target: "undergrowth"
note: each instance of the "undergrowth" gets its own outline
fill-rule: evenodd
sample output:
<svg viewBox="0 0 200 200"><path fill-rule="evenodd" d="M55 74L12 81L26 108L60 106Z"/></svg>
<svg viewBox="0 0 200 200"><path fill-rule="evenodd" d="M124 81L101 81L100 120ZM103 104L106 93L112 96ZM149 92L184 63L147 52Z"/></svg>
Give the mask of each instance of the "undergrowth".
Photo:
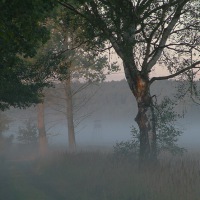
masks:
<svg viewBox="0 0 200 200"><path fill-rule="evenodd" d="M74 200L199 200L200 192L199 188L200 184L200 163L198 159L193 157L169 158L161 159L159 164L153 167L147 166L141 170L136 160L122 159L115 159L112 153L84 152L73 154L55 153L47 158L28 161L13 162L5 161L0 164L0 199L12 200L29 200L33 199L42 200L67 200L65 199Z"/></svg>

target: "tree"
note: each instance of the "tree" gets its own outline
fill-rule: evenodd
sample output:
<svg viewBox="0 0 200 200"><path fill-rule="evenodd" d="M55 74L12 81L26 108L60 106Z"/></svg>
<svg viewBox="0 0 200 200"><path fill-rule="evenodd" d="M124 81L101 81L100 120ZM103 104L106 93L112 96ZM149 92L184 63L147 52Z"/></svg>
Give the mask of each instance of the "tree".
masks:
<svg viewBox="0 0 200 200"><path fill-rule="evenodd" d="M33 57L36 53L37 48L46 42L49 38L49 32L45 26L45 19L49 16L51 11L55 5L55 2L52 0L48 1L44 0L40 1L31 0L13 1L5 0L1 0L0 3L0 73L0 110L3 110L12 106L17 107L15 106L22 107L29 106L33 103L37 103L41 97L37 92L45 85L41 79L38 83L34 83L34 76L38 76L38 74L34 73L32 67L24 58Z"/></svg>
<svg viewBox="0 0 200 200"><path fill-rule="evenodd" d="M62 82L64 87L65 92L66 108L66 113L68 128L68 132L69 150L72 152L76 150L75 129L75 121L74 117L75 111L75 99L75 94L79 93L82 90L87 86L96 81L102 80L106 77L103 73L103 70L106 65L107 67L106 59L99 59L91 58L90 56L86 55L81 55L77 50L73 52L71 52L71 55L66 57L67 59L66 67L68 72L64 75L64 79L62 74L60 74L62 78L61 79ZM80 88L75 91L73 91L72 86L72 82L73 78L79 79L80 78L85 78L86 84L85 82L84 87ZM88 68L87 70L85 69ZM91 70L90 72L88 71Z"/></svg>
<svg viewBox="0 0 200 200"><path fill-rule="evenodd" d="M37 116L38 121L37 126L38 124L39 140L39 152L41 156L45 156L47 152L48 148L48 141L46 136L45 121L44 115L45 107L44 101L43 103L39 103L37 106L38 118Z"/></svg>
<svg viewBox="0 0 200 200"><path fill-rule="evenodd" d="M169 97L165 96L161 102L154 105L155 107L155 122L157 133L157 150L158 154L164 152L170 153L173 155L178 155L182 154L186 150L183 148L179 147L177 143L178 139L183 132L177 127L176 123L179 118L181 118L181 115L175 112L174 109L177 104L176 102L171 100ZM117 143L114 147L114 151L117 157L129 157L134 158L136 159L138 155L139 145L139 132L137 128L133 127L131 133L132 131L132 139L129 141L124 141Z"/></svg>
<svg viewBox="0 0 200 200"><path fill-rule="evenodd" d="M9 129L9 125L11 121L6 115L1 112L0 113L0 120L1 118L0 123L0 137L1 137L3 132Z"/></svg>
<svg viewBox="0 0 200 200"><path fill-rule="evenodd" d="M34 146L38 144L38 134L37 127L34 123L33 125L30 119L25 122L25 127L19 127L17 139L19 142L25 145L32 145Z"/></svg>
<svg viewBox="0 0 200 200"><path fill-rule="evenodd" d="M138 107L138 113L135 119L139 127L140 133L140 155L141 161L146 160L156 160L157 156L155 118L152 95L150 93L150 87L152 83L158 80L163 80L173 78L193 68L197 68L200 63L197 56L192 63L188 62L188 58L191 48L195 48L199 53L199 47L200 35L199 37L200 20L198 10L198 1L182 0L166 0L162 1L158 0L154 1L150 0L82 0L75 1L63 0L57 0L61 5L66 8L66 12L71 12L75 14L77 24L81 25L80 40L83 39L87 44L91 46L99 52L112 47L123 62L124 71L127 81L132 92L136 99ZM170 75L155 77L150 77L153 70L157 70L162 67L169 70Z"/></svg>
<svg viewBox="0 0 200 200"><path fill-rule="evenodd" d="M66 111L64 113L67 119L68 135L69 150L73 152L76 148L74 117L74 95L71 84L73 79L81 79L86 82L85 86L89 83L97 81L101 81L105 78L104 71L105 68L108 68L108 62L106 56L99 56L95 54L95 51L91 50L86 52L85 49L86 49L85 45L81 43L77 39L77 35L80 30L79 26L73 26L75 22L73 16L65 13L63 14L61 9L58 8L58 15L52 20L50 25L52 30L51 38L45 46L38 55L38 60L37 58L36 63L39 67L39 72L46 68L50 69L49 77L50 77L54 80L60 81L64 86ZM110 70L115 70L117 66L113 63L109 66ZM77 93L85 87L77 89ZM74 23L69 23L69 21L72 22ZM63 107L62 110L63 113Z"/></svg>

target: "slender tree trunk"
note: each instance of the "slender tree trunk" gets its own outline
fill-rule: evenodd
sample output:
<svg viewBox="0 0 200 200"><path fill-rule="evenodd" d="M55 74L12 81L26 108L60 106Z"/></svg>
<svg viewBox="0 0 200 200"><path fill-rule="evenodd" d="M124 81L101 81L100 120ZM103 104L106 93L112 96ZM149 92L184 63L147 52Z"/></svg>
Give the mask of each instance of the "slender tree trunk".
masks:
<svg viewBox="0 0 200 200"><path fill-rule="evenodd" d="M38 123L39 139L39 153L41 156L45 156L48 150L48 143L46 135L45 125L44 118L44 103L40 103L37 105L38 115Z"/></svg>
<svg viewBox="0 0 200 200"><path fill-rule="evenodd" d="M71 79L69 74L69 77L66 79L65 84L66 100L67 109L66 109L68 129L68 137L69 151L72 152L76 151L76 147L75 134L74 126L73 109L73 103L72 96L71 83Z"/></svg>

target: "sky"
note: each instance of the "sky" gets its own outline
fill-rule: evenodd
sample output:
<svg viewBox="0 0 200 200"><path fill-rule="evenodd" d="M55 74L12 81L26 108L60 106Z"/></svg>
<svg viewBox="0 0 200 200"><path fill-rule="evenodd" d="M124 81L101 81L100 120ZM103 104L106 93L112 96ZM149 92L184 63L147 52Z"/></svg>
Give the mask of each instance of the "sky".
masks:
<svg viewBox="0 0 200 200"><path fill-rule="evenodd" d="M106 81L119 81L125 79L126 79L124 73L122 60L118 57L114 51L113 49L111 53L106 53L109 58L110 62L110 63L117 62L117 63L119 66L119 71L111 73L111 74L106 76ZM169 74L168 70L162 67L159 67L157 64L156 70L152 70L151 74L149 75L153 77L153 76L157 77L158 76L164 76L169 75Z"/></svg>
<svg viewBox="0 0 200 200"><path fill-rule="evenodd" d="M106 78L107 76L106 81L113 81L111 80L115 81L119 81L125 79L125 76L124 71L122 66L121 66L119 71L117 72L115 72L111 74L106 76ZM155 72L154 70L151 74L153 76L157 76L155 77L160 76L168 75L169 74L167 70L161 67L162 68L157 68Z"/></svg>

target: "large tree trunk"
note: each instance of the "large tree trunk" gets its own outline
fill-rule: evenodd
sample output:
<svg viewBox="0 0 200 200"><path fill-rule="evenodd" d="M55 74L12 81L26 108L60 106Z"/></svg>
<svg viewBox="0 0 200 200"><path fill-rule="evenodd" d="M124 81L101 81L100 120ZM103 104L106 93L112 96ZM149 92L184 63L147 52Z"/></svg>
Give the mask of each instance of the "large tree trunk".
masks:
<svg viewBox="0 0 200 200"><path fill-rule="evenodd" d="M140 152L139 156L141 161L156 161L157 159L156 138L156 131L155 124L154 109L151 95L150 94L150 84L148 76L145 77L138 73L134 78L128 80L129 85L136 99L138 107L138 111L137 115L135 119L139 127L140 133Z"/></svg>
<svg viewBox="0 0 200 200"><path fill-rule="evenodd" d="M68 137L69 151L72 152L76 151L76 147L75 134L74 126L73 109L73 104L72 95L71 84L71 80L70 76L66 79L65 84L66 100L66 104L67 108L66 113L67 111L66 115L67 116L68 132Z"/></svg>
<svg viewBox="0 0 200 200"><path fill-rule="evenodd" d="M38 115L38 123L39 139L39 153L41 156L45 156L48 150L48 143L46 135L45 125L44 116L44 103L40 103L37 105Z"/></svg>
<svg viewBox="0 0 200 200"><path fill-rule="evenodd" d="M149 83L148 79L144 79L140 77L142 76L138 76L137 79L136 89L136 93L135 94L138 106L138 113L135 120L137 123L139 127L140 131L140 159L143 160L147 160L154 161L157 159L156 142L156 137L155 120L153 106L152 98L150 94Z"/></svg>

